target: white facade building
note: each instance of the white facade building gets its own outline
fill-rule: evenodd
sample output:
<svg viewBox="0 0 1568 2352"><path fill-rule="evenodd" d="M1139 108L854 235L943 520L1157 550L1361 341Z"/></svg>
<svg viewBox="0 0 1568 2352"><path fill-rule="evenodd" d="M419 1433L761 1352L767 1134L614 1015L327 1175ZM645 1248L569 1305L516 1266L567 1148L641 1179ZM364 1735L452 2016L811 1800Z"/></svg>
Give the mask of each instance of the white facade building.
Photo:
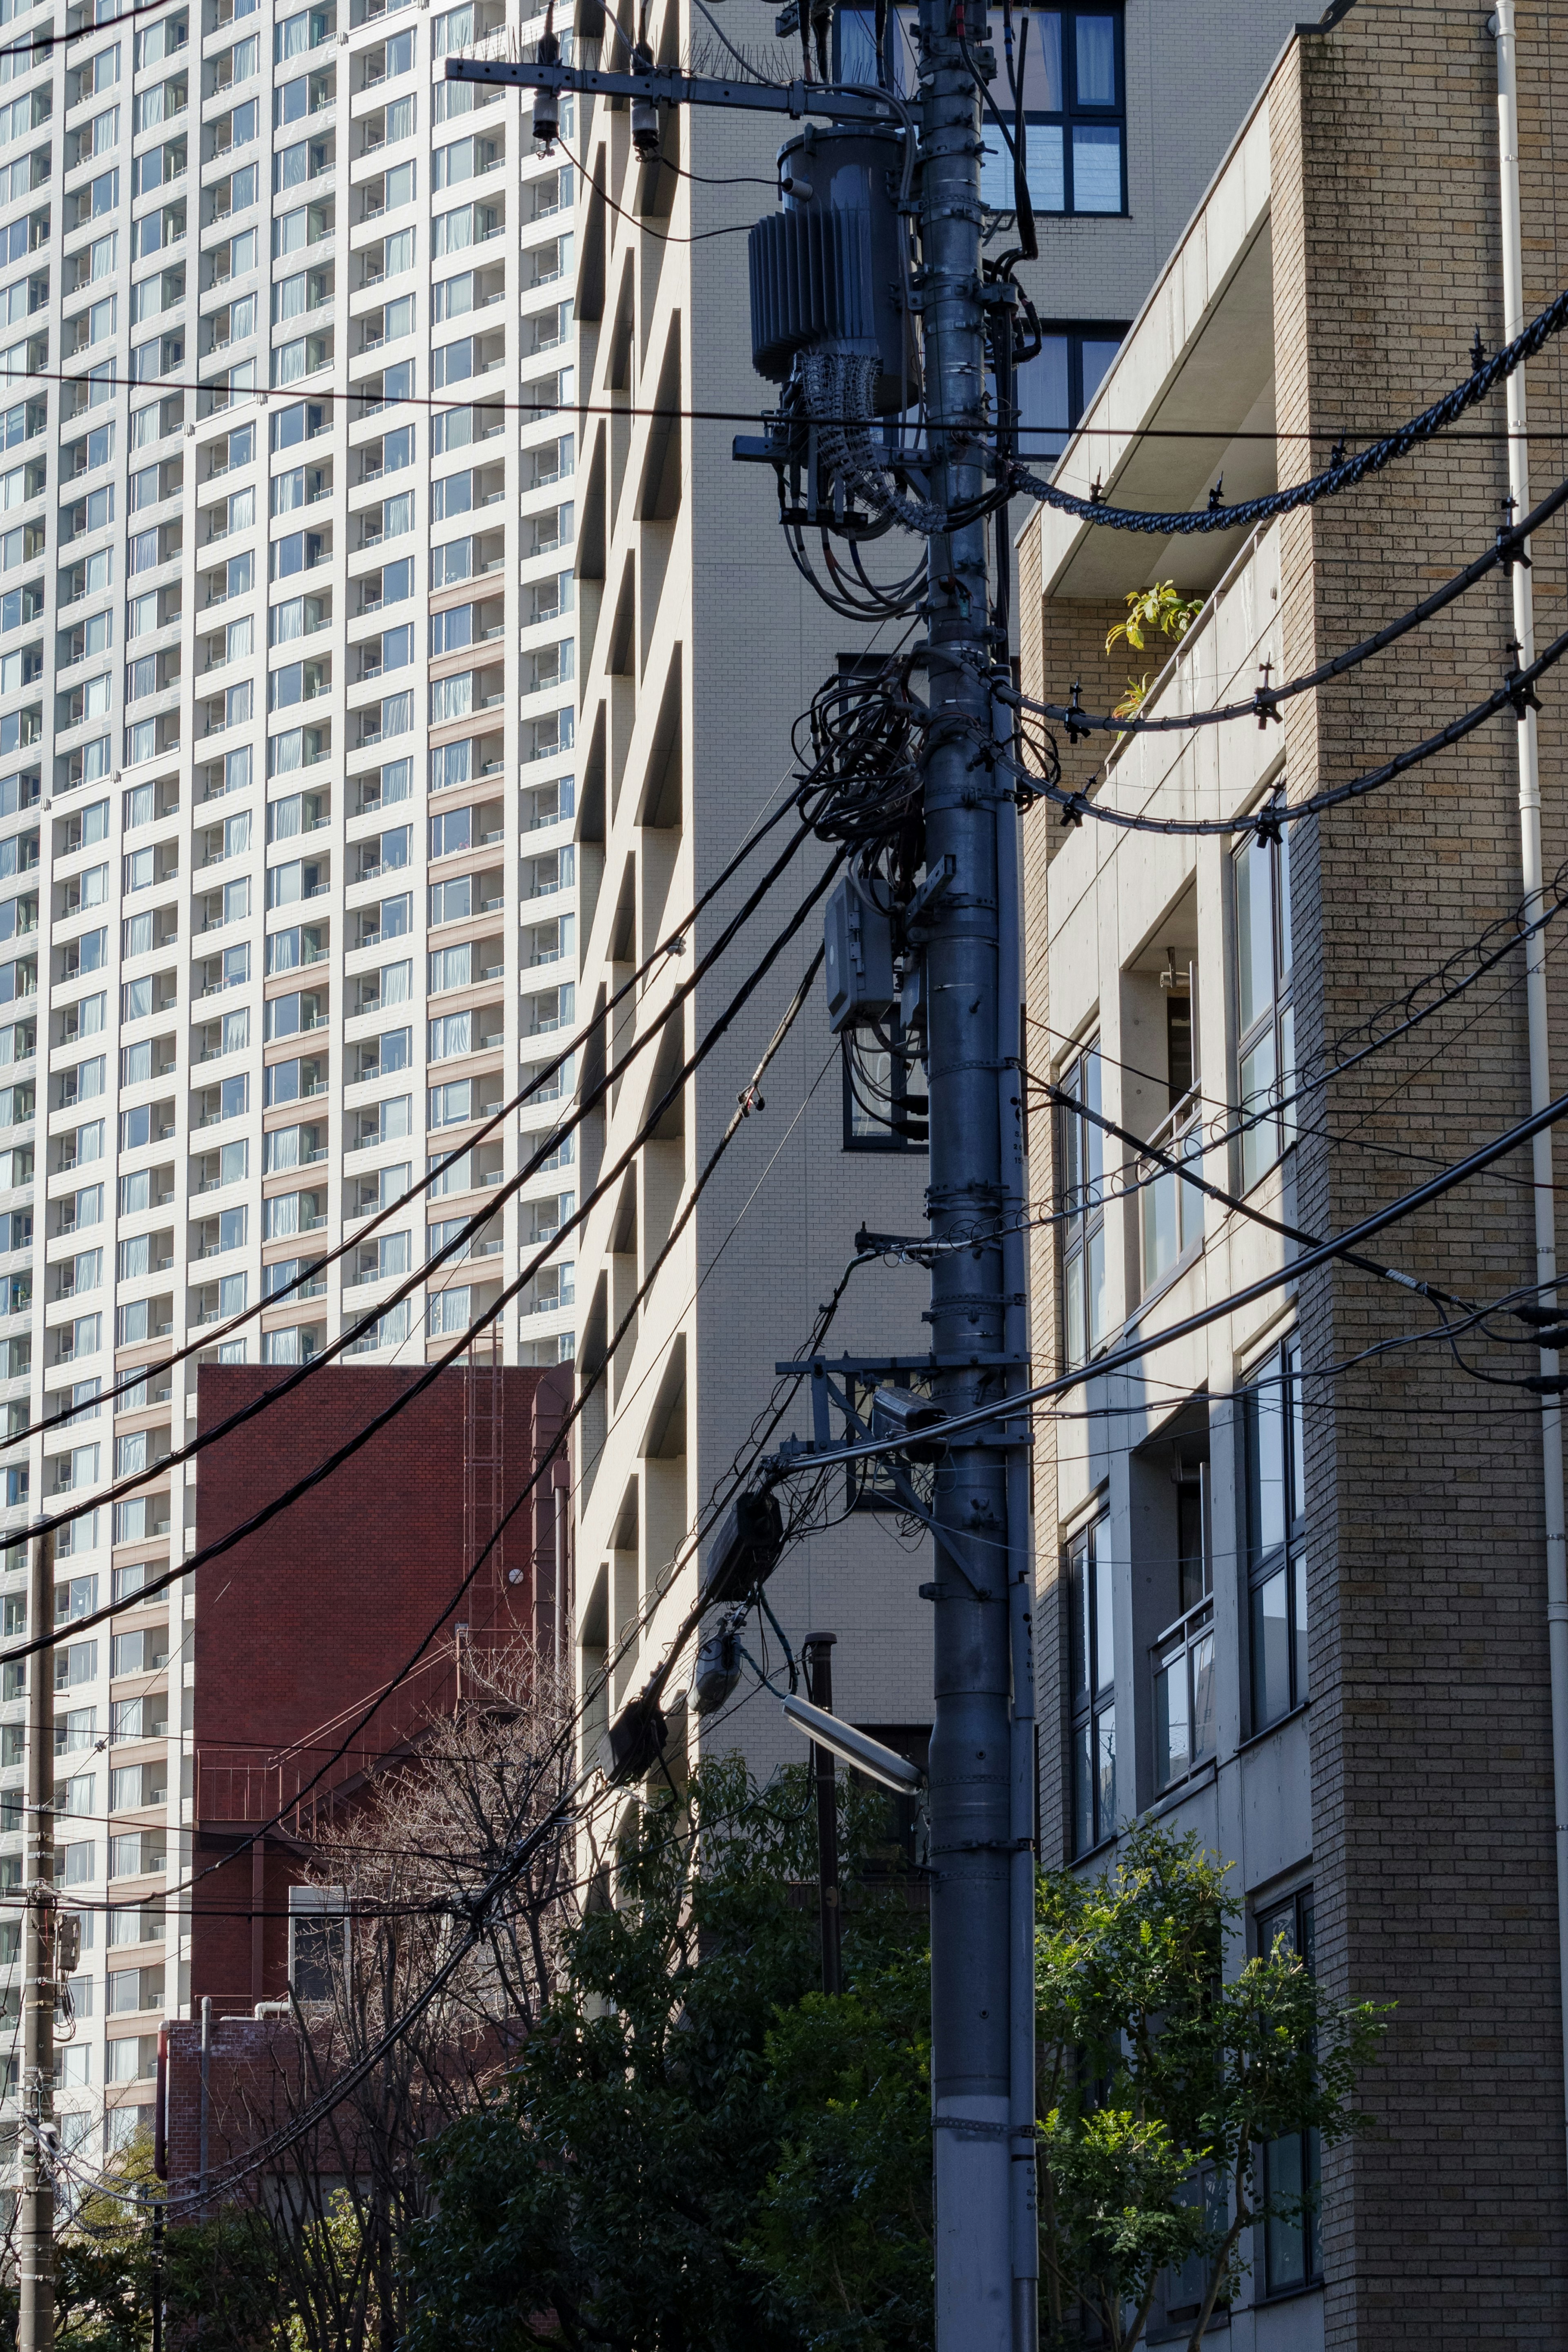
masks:
<svg viewBox="0 0 1568 2352"><path fill-rule="evenodd" d="M120 18L105 0L61 19L68 42L0 57L0 306L15 326L0 361L0 1404L12 1433L75 1402L83 1412L5 1457L4 1630L24 1632L28 1517L165 1454L194 1429L196 1360L160 1372L167 1355L246 1307L263 1311L218 1347L229 1360L302 1361L372 1307L549 1134L564 1093L552 1087L391 1227L272 1307L269 1297L450 1151L570 1026L575 968L572 415L573 171L520 142L515 103L442 79L444 60L506 21L500 0L445 11L353 0L297 9L210 0ZM84 1906L77 2029L60 2065L66 2137L96 2157L147 2117L157 2018L184 2002L180 1888L187 1860L191 1601L179 1588L57 1652L62 1894ZM575 1205L570 1143L497 1214L493 1236L371 1330L356 1353L407 1363L447 1345ZM61 1534L57 1608L81 1615L160 1573L193 1542L194 1486L176 1476L166 1491L97 1511ZM570 1246L506 1315L506 1360L548 1363L573 1352ZM13 1667L0 1706L0 1882L19 1882L23 1696ZM143 1360L150 1376L111 1410L92 1401ZM53 20L15 14L7 43Z"/></svg>

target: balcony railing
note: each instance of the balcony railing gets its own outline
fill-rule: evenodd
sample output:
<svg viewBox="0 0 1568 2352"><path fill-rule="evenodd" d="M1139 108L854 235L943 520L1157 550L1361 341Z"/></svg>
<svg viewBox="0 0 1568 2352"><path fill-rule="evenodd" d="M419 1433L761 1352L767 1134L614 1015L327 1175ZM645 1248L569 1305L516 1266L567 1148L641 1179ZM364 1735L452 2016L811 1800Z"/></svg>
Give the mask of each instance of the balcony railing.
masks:
<svg viewBox="0 0 1568 2352"><path fill-rule="evenodd" d="M1208 1594L1169 1626L1152 1650L1155 1709L1155 1759L1157 1791L1173 1785L1217 1752L1217 1713L1214 1672L1213 1598Z"/></svg>

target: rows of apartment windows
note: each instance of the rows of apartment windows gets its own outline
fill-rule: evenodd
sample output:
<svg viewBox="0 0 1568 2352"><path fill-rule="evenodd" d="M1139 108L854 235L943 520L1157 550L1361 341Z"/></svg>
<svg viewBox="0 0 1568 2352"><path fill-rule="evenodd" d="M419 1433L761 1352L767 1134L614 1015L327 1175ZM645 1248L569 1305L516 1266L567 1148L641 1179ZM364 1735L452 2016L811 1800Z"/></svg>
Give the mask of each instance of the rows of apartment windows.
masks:
<svg viewBox="0 0 1568 2352"><path fill-rule="evenodd" d="M1177 1171L1189 1161L1197 1172L1218 1140L1231 1151L1241 1191L1249 1191L1276 1163L1295 1138L1291 1092L1295 1064L1288 841L1249 837L1231 856L1228 979L1235 1010L1235 1085L1205 1092L1197 1062L1195 969L1176 953L1163 975L1166 1072L1129 1071L1130 1077L1164 1086L1167 1108L1144 1139L1161 1156L1117 1171L1118 1150L1106 1145L1103 1052L1092 1038L1064 1065L1058 1082L1063 1096L1056 1119L1060 1345L1069 1368L1089 1362L1109 1339L1107 1271L1115 1218L1132 1216L1137 1236L1138 1297L1146 1297L1202 1245L1206 1218L1205 1196ZM1224 1157L1214 1182L1230 1188Z"/></svg>

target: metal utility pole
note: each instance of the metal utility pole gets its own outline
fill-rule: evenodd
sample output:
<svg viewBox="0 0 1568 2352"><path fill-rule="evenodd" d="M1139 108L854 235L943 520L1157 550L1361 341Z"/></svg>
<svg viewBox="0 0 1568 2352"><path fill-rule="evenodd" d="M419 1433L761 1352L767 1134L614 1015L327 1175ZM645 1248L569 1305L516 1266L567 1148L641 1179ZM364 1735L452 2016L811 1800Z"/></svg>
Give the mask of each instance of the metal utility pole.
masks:
<svg viewBox="0 0 1568 2352"><path fill-rule="evenodd" d="M754 365L784 388L765 440L737 440L736 456L776 467L786 529L853 534L894 519L926 540L925 597L879 607L923 614L927 709L920 718L924 882L853 874L827 953L829 1014L837 1030L880 1027L894 1011L923 1046L929 1083L930 1356L782 1367L811 1374L815 1435L780 1447L774 1475L831 1458L831 1403L862 1438L864 1384L873 1388L873 1427L913 1439L918 1423L977 1410L996 1414L940 1451L930 1507L895 1461L887 1471L900 1502L935 1535L935 1716L929 1769L936 2311L938 2352L1037 2352L1033 2021L1034 1753L1026 1433L1007 1420L1007 1393L1027 1381L1028 1341L1022 1237L1009 1231L1023 1205L1019 1060L1020 947L1017 803L999 757L1009 730L992 704L1009 649L990 593L985 506L1002 452L987 385L994 357L999 409L1010 400L1013 286L982 267L982 83L995 74L983 0L918 0L918 95L910 106L885 87L706 79L644 64L637 74L560 65L542 43L538 63L449 59L447 77L535 89L534 136L548 145L559 133L559 94L567 88L642 107L644 134L656 142L658 105L703 104L830 119L825 133L809 127L780 153L781 211L754 229L749 255ZM922 425L878 440L882 419L912 415L911 315L921 324ZM709 1551L707 1588L715 1605L730 1593ZM1020 227L1029 220L1021 163L1016 175ZM920 223L917 259L906 248L910 214ZM844 612L842 572L828 602Z"/></svg>
<svg viewBox="0 0 1568 2352"><path fill-rule="evenodd" d="M816 1799L819 1847L819 1908L823 1992L834 1995L842 1990L839 1867L838 1863L836 1769L832 1750L815 1741L810 1749ZM832 1710L831 1652L837 1639L831 1632L809 1634L802 1644L802 1656L808 1671L808 1695L811 1703L831 1714Z"/></svg>
<svg viewBox="0 0 1568 2352"><path fill-rule="evenodd" d="M1027 2352L1013 2305L1010 1895L1013 1822L1008 1456L999 1442L963 1444L952 1449L933 1505L939 1565L935 1591L935 1717L929 1766L932 1956L932 2075L936 2232L936 2326L939 2352ZM992 735L987 529L981 519L929 540L927 683L933 717L923 772L926 875L952 874L924 913L924 988L929 1076L931 1238L938 1244L999 1223L1005 1196L998 1083L1003 1068L997 773L977 764L976 745ZM920 277L934 505L951 513L983 499L988 487L987 349L981 264L977 90L965 55L963 1L924 0L921 8L921 261ZM972 1250L938 1251L932 1272L933 1400L954 1415L992 1400L1009 1334L1002 1247L998 1239ZM977 7L968 42L985 44L985 13Z"/></svg>
<svg viewBox="0 0 1568 2352"><path fill-rule="evenodd" d="M18 2235L19 2289L18 2352L47 2352L54 2342L54 2019L56 1997L56 1899L54 1885L54 1663L51 1652L35 1653L29 1678L26 1758L26 1864L24 1924L21 2190ZM52 1628L54 1600L54 1534L49 1529L33 1538L28 1629L35 1637Z"/></svg>

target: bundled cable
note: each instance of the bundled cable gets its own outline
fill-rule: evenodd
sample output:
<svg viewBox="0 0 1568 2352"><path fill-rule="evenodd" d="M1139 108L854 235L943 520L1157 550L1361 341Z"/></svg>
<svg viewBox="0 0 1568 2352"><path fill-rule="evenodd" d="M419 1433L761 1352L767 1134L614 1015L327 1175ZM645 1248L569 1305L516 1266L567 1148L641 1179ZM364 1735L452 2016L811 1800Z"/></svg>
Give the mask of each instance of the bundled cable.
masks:
<svg viewBox="0 0 1568 2352"><path fill-rule="evenodd" d="M1061 809L1063 824L1080 824L1086 815L1122 830L1179 836L1243 836L1251 832L1260 839L1279 839L1282 828L1378 790L1467 738L1494 718L1510 709L1521 723L1528 710L1539 707L1535 683L1568 654L1568 630L1552 641L1528 667L1511 669L1493 693L1434 733L1356 779L1291 803L1278 794L1249 815L1207 819L1162 818L1115 809L1081 791L1069 792L1060 786L1054 743L1048 737L1045 749L1019 731L1019 742L1045 759L1045 768L1038 773L998 747L996 757L1031 795L1042 794Z"/></svg>
<svg viewBox="0 0 1568 2352"><path fill-rule="evenodd" d="M1011 470L1011 486L1023 494L1082 521L1105 528L1165 536L1186 536L1254 527L1352 488L1442 433L1515 373L1568 325L1568 293L1566 289L1517 337L1472 371L1470 375L1437 403L1352 457L1334 463L1299 485L1229 507L1212 498L1207 509L1183 512L1152 512L1113 507L1093 494L1086 500L1045 481L1020 466Z"/></svg>
<svg viewBox="0 0 1568 2352"><path fill-rule="evenodd" d="M1065 725L1070 740L1096 731L1124 735L1184 731L1251 717L1265 724L1280 715L1278 705L1338 679L1429 621L1500 565L1509 569L1523 559L1530 539L1568 502L1568 480L1562 482L1519 523L1499 530L1493 546L1426 598L1365 638L1319 664L1314 669L1276 687L1261 686L1249 698L1207 709L1149 718L1083 711L1075 700L1066 705L1036 702L1008 684L998 686L998 698L1012 707Z"/></svg>

